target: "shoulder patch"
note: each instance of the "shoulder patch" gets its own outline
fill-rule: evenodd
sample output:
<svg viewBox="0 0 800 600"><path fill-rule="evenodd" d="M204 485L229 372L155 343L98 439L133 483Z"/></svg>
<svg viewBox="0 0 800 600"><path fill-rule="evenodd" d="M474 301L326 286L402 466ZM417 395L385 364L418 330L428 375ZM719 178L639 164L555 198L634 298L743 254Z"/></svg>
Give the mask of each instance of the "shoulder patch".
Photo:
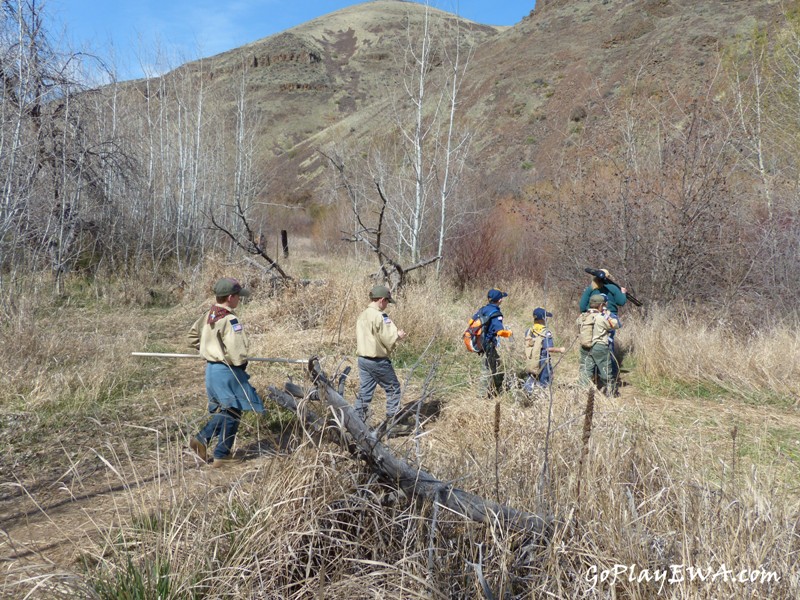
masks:
<svg viewBox="0 0 800 600"><path fill-rule="evenodd" d="M392 322L388 315L384 313L382 314L383 320L383 322L386 324L391 324Z"/></svg>
<svg viewBox="0 0 800 600"><path fill-rule="evenodd" d="M243 329L243 325L236 318L232 318L230 321L233 331L238 332L242 331Z"/></svg>

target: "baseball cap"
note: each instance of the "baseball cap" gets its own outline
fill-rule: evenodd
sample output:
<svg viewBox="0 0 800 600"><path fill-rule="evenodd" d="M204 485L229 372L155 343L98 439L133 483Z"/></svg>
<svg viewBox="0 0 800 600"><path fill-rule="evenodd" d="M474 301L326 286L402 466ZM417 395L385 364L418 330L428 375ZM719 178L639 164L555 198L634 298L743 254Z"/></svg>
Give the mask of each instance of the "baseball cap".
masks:
<svg viewBox="0 0 800 600"><path fill-rule="evenodd" d="M487 293L487 297L489 301L494 302L501 300L503 298L508 296L508 294L502 291L495 288L491 288Z"/></svg>
<svg viewBox="0 0 800 600"><path fill-rule="evenodd" d="M553 316L553 314L547 311L543 307L538 307L533 310L533 317L536 319L542 319L549 318Z"/></svg>
<svg viewBox="0 0 800 600"><path fill-rule="evenodd" d="M391 292L388 287L381 285L376 285L371 289L370 294L370 299L375 300L386 298L390 303L395 303L391 296Z"/></svg>
<svg viewBox="0 0 800 600"><path fill-rule="evenodd" d="M220 279L214 284L213 291L216 297L222 297L237 294L241 296L249 296L250 292L246 289L243 289L240 283L236 279L225 277Z"/></svg>
<svg viewBox="0 0 800 600"><path fill-rule="evenodd" d="M593 294L589 299L589 307L599 306L606 302L607 298L606 298L605 294Z"/></svg>

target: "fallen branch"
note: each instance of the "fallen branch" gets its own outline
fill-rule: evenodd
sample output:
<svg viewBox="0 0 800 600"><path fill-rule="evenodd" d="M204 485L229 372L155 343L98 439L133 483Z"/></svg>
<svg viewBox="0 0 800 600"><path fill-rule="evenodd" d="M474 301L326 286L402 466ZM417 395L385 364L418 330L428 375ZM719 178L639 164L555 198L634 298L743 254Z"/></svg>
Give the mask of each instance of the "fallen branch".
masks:
<svg viewBox="0 0 800 600"><path fill-rule="evenodd" d="M400 458L387 446L380 442L374 431L370 430L328 379L316 360L309 361L309 370L316 388L315 393L320 400L327 403L334 411L335 421L339 428L347 432L359 455L364 458L372 470L384 480L398 486L408 497L421 497L474 521L488 524L500 523L510 530L543 536L549 531L550 519L537 514L520 511L456 488L449 483L441 481L430 474L409 464ZM296 404L289 394L272 387L269 391L270 397L284 407L293 410L291 406ZM318 432L320 425L320 418L301 410L300 417ZM345 446L345 436L341 436L340 442Z"/></svg>

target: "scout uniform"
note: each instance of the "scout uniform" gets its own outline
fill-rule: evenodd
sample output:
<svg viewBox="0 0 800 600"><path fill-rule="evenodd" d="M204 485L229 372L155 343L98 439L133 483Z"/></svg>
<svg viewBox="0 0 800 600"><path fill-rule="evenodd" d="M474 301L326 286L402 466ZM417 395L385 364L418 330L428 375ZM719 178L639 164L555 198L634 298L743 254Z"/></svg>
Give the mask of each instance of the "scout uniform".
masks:
<svg viewBox="0 0 800 600"><path fill-rule="evenodd" d="M609 333L608 344L611 355L615 357L615 337L616 329L622 326L618 316L619 308L626 304L627 300L626 294L616 284L610 283L599 277L594 276L590 285L586 287L582 294L579 304L579 308L582 313L588 311L589 307L589 300L591 296L599 294L604 295L606 299L608 312L616 319L618 324L616 328ZM619 368L616 360L611 361L611 374L616 380ZM604 273L606 278L613 279L607 269L599 269Z"/></svg>
<svg viewBox="0 0 800 600"><path fill-rule="evenodd" d="M532 392L535 386L548 387L552 379L552 368L549 358L549 349L554 347L553 337L551 331L545 327L545 319L554 316L542 308L537 307L533 312L534 324L525 333L526 370L529 375L523 387L528 392Z"/></svg>
<svg viewBox="0 0 800 600"><path fill-rule="evenodd" d="M498 337L508 337L512 334L510 330L506 330L503 321L503 316L499 305L503 298L507 297L508 293L492 288L487 293L488 303L473 315L473 320L481 320L486 323L484 327L482 379L486 382L485 386L489 396L497 395L502 389L504 374L501 368L499 355L497 349Z"/></svg>
<svg viewBox="0 0 800 600"><path fill-rule="evenodd" d="M616 379L611 363L615 360L609 348L609 334L619 327L618 319L607 311L600 310L605 303L605 297L599 293L590 297L589 302L589 310L581 315L577 321L581 339L579 381L581 385L588 386L595 372L599 378L601 388L605 387L607 394L612 395L616 394Z"/></svg>
<svg viewBox="0 0 800 600"><path fill-rule="evenodd" d="M190 344L206 360L205 381L208 398L208 408L211 418L202 430L189 442L192 449L205 459L205 448L214 437L219 437L213 455L216 463L230 457L242 412L249 411L264 412L264 407L245 370L247 365L248 345L243 326L234 311L234 307L216 303L192 325L188 335ZM215 297L245 296L249 294L235 279L224 278L217 281L214 287Z"/></svg>
<svg viewBox="0 0 800 600"><path fill-rule="evenodd" d="M389 316L381 311L377 304L382 299L387 299L391 303L395 303L388 288L384 286L374 286L370 293L371 304L359 315L356 324L357 348L360 386L355 405L355 409L361 419L366 421L368 409L377 386L380 385L387 397L386 414L387 420L393 417L399 409L401 394L401 387L389 357L399 339L398 329Z"/></svg>

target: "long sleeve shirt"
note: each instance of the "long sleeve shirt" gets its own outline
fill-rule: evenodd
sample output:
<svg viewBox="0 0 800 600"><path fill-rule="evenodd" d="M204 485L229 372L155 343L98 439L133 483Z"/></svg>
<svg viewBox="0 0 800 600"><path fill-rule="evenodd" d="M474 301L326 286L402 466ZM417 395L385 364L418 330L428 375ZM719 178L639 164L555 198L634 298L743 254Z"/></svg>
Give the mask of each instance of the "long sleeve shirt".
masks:
<svg viewBox="0 0 800 600"><path fill-rule="evenodd" d="M243 326L233 311L225 307L215 304L210 311L203 314L192 326L188 334L190 346L198 350L201 356L210 362L222 362L234 366L241 366L247 362L248 350L248 345ZM215 318L212 313L219 315L226 314Z"/></svg>
<svg viewBox="0 0 800 600"><path fill-rule="evenodd" d="M473 319L483 318L484 319L489 318L483 329L483 347L486 348L496 346L498 333L505 330L504 326L502 313L498 305L493 303L489 303L481 308L473 317Z"/></svg>
<svg viewBox="0 0 800 600"><path fill-rule="evenodd" d="M627 301L626 296L617 285L606 283L598 287L592 285L587 287L582 294L580 301L580 312L586 312L589 308L589 302L590 296L600 293L606 296L607 307L609 312L614 314L618 314L618 308L624 305Z"/></svg>
<svg viewBox="0 0 800 600"><path fill-rule="evenodd" d="M375 303L371 303L359 316L356 323L357 349L357 355L369 358L384 358L389 356L396 346L398 339L398 329L387 314L378 309Z"/></svg>

